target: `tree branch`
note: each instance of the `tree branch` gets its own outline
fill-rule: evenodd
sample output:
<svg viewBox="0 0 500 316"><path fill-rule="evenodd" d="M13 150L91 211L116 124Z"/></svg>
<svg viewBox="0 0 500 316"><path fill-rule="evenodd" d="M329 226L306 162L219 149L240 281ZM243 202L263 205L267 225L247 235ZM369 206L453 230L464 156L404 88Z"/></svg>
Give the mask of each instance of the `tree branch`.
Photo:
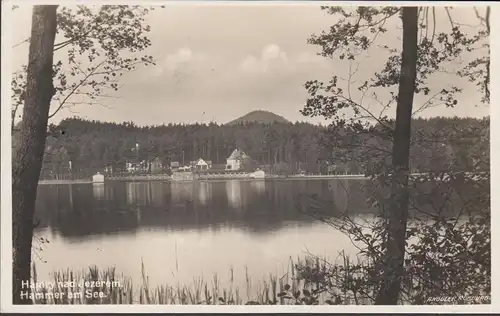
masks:
<svg viewBox="0 0 500 316"><path fill-rule="evenodd" d="M90 34L91 32L95 30L95 28L100 26L105 23L105 20L103 20L99 23L98 24L97 19L93 19L95 20L91 23L97 23L93 26L87 31L81 35L77 38L71 38L62 42L54 44L54 52L63 48L69 45L78 40L80 40L84 38Z"/></svg>
<svg viewBox="0 0 500 316"><path fill-rule="evenodd" d="M49 119L53 117L62 107L71 96L86 82L88 78L92 76L96 72L98 68L104 64L107 60L104 60L95 67L91 72L75 86L59 105L55 112L49 115Z"/></svg>
<svg viewBox="0 0 500 316"><path fill-rule="evenodd" d="M25 43L29 43L30 39L29 36L28 38L22 41L17 44L13 45L12 48L15 48Z"/></svg>

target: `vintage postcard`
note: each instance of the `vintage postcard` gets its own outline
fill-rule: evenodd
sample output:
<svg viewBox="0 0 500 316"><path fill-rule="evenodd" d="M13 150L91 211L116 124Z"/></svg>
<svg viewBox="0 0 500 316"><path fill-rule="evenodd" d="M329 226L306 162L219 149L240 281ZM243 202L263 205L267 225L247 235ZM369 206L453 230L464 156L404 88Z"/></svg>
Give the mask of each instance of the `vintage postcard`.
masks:
<svg viewBox="0 0 500 316"><path fill-rule="evenodd" d="M250 1L160 2L71 2L49 3L4 1L2 9L2 311L99 312L107 311L284 312L442 311L494 312L495 285L492 278L492 207L498 207L491 194L495 136L491 100L499 97L496 93L492 34L498 35L498 9L485 3L366 3Z"/></svg>

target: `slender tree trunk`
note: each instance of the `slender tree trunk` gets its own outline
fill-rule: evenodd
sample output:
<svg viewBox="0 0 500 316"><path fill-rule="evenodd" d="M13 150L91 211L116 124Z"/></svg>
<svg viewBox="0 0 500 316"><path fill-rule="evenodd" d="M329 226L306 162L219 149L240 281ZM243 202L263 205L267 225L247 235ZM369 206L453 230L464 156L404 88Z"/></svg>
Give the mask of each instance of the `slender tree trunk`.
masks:
<svg viewBox="0 0 500 316"><path fill-rule="evenodd" d="M56 14L57 5L34 6L32 16L32 27L29 51L29 61L27 71L27 78L26 95L21 126L21 134L20 145L14 156L12 176L13 181L12 185L13 231L13 304L32 304L31 300L21 298L21 291L28 291L22 286L30 280L31 251L33 232L33 222L35 203L45 145L50 104L54 91L52 79L53 53L57 25Z"/></svg>
<svg viewBox="0 0 500 316"><path fill-rule="evenodd" d="M418 19L418 7L403 7L402 11L403 31L403 45L401 70L396 115L396 124L394 134L392 158L393 176L389 209L388 227L387 231L388 235L385 257L384 273L381 286L375 303L379 305L393 305L397 304L400 292L401 280L404 270L404 259L409 198L408 193L409 161L410 138L411 132L411 120L416 74Z"/></svg>

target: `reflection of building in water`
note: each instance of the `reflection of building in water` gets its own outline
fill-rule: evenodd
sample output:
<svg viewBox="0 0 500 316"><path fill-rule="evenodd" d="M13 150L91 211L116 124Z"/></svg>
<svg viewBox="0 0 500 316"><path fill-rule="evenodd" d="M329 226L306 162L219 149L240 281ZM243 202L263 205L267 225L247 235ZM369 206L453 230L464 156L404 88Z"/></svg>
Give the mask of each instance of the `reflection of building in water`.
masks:
<svg viewBox="0 0 500 316"><path fill-rule="evenodd" d="M69 192L70 208L71 211L73 211L73 188L72 184L69 184L68 186Z"/></svg>
<svg viewBox="0 0 500 316"><path fill-rule="evenodd" d="M93 183L93 192L94 198L99 200L104 199L105 193L105 187L104 183ZM70 191L71 193L71 189L70 187Z"/></svg>
<svg viewBox="0 0 500 316"><path fill-rule="evenodd" d="M136 216L138 225L142 224L141 223L141 209L138 207L137 206L135 210L136 212Z"/></svg>
<svg viewBox="0 0 500 316"><path fill-rule="evenodd" d="M343 180L334 180L328 182L328 187L331 192L335 207L337 210L343 212L348 210L349 194L348 182Z"/></svg>
<svg viewBox="0 0 500 316"><path fill-rule="evenodd" d="M127 200L127 204L134 204L135 198L135 196L134 183L128 182L126 184L125 182Z"/></svg>
<svg viewBox="0 0 500 316"><path fill-rule="evenodd" d="M228 200L229 205L234 208L237 209L241 209L242 205L241 181L237 180L229 180L227 181L226 182L226 189Z"/></svg>
<svg viewBox="0 0 500 316"><path fill-rule="evenodd" d="M265 180L262 180L258 179L260 180L255 180L251 181L251 186L258 195L259 193L259 195L264 193L266 189L266 185Z"/></svg>
<svg viewBox="0 0 500 316"><path fill-rule="evenodd" d="M193 194L195 189L195 182L173 182L170 184L171 194L171 200L173 204L182 203L193 200Z"/></svg>
<svg viewBox="0 0 500 316"><path fill-rule="evenodd" d="M156 200L155 203L158 201L158 192L153 192L154 190L150 182L126 182L126 187L127 203L133 205L150 205L153 200L153 195ZM161 204L161 195L159 198Z"/></svg>
<svg viewBox="0 0 500 316"><path fill-rule="evenodd" d="M111 201L114 199L114 188L111 186L106 186L105 189L105 196L106 200Z"/></svg>
<svg viewBox="0 0 500 316"><path fill-rule="evenodd" d="M126 188L127 202L128 204L132 204L132 205L137 203L137 193L136 186L137 188L137 183L133 182L127 182L126 184Z"/></svg>
<svg viewBox="0 0 500 316"><path fill-rule="evenodd" d="M163 205L163 198L165 187L163 183L161 182L151 182L150 185L151 199L151 203L153 206L157 206L159 207Z"/></svg>
<svg viewBox="0 0 500 316"><path fill-rule="evenodd" d="M198 200L201 205L207 205L210 200L211 200L212 196L212 187L210 183L206 182L199 182L198 193Z"/></svg>

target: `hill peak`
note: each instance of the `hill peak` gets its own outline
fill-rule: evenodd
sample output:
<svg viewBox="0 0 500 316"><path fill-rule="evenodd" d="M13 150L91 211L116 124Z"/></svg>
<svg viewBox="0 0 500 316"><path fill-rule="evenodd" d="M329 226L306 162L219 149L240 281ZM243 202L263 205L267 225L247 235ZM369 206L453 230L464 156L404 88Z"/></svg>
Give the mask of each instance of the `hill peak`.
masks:
<svg viewBox="0 0 500 316"><path fill-rule="evenodd" d="M281 116L268 111L262 110L256 110L250 112L243 116L227 123L229 125L244 123L249 123L251 122L267 124L272 123L289 123L288 120Z"/></svg>

